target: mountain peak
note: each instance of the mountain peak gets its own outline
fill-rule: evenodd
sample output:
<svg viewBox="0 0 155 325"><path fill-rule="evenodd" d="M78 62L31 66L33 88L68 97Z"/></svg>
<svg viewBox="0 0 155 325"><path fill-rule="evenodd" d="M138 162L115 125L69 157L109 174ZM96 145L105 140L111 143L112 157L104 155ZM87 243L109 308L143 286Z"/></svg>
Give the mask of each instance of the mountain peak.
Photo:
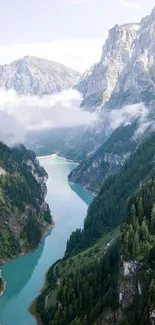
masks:
<svg viewBox="0 0 155 325"><path fill-rule="evenodd" d="M142 18L141 23L142 26L149 25L155 22L155 7L154 7L151 12L151 14L146 16L147 17Z"/></svg>
<svg viewBox="0 0 155 325"><path fill-rule="evenodd" d="M0 87L7 89L14 89L18 94L22 94L39 95L39 96L46 95L50 95L55 92L59 92L65 89L72 88L78 81L81 74L56 62L28 55L24 57L12 62L8 65L0 66Z"/></svg>

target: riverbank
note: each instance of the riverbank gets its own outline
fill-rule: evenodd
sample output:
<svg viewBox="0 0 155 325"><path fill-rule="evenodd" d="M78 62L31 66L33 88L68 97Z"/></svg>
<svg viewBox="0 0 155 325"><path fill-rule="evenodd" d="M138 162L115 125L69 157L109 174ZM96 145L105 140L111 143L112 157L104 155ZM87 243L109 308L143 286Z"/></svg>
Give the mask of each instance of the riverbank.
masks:
<svg viewBox="0 0 155 325"><path fill-rule="evenodd" d="M2 270L0 270L0 277L1 283L0 294L0 298L2 296L6 289L6 283L3 278L2 275Z"/></svg>
<svg viewBox="0 0 155 325"><path fill-rule="evenodd" d="M51 159L59 158L67 162L69 162L75 165L78 165L80 163L73 161L75 160L69 159L64 157L59 155L60 154L55 153L55 154L43 156L38 156L35 158L42 160L42 159L46 159L53 158Z"/></svg>
<svg viewBox="0 0 155 325"><path fill-rule="evenodd" d="M36 311L36 305L37 297L32 303L29 308L28 310L29 312L35 320L37 324L38 325L44 325L40 317L40 316Z"/></svg>
<svg viewBox="0 0 155 325"><path fill-rule="evenodd" d="M37 250L42 243L45 238L47 235L49 230L50 230L54 229L55 225L54 221L51 222L53 223L49 225L45 230L41 238L41 240L39 244L36 248L32 249L29 249L24 252L17 254L9 258L5 258L1 260L0 261L0 266L2 266L11 261L17 258L19 258L33 252L33 251Z"/></svg>
<svg viewBox="0 0 155 325"><path fill-rule="evenodd" d="M38 159L45 159L48 158L46 159L51 158L56 158L57 156L57 154L51 154L53 155L40 156L35 157Z"/></svg>

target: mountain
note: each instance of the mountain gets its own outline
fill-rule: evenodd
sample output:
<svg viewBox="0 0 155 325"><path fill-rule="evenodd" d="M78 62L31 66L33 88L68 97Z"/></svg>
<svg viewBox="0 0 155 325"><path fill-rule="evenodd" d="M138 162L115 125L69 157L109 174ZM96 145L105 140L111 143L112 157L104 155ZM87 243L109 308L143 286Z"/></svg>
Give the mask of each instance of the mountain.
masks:
<svg viewBox="0 0 155 325"><path fill-rule="evenodd" d="M103 182L108 176L119 171L119 170L130 156L132 152L136 149L141 139L134 137L135 132L137 127L137 122L124 126L121 126L112 132L111 136L100 146L98 150L95 151L92 155L88 155L78 166L78 167L71 172L68 177L70 182L79 183L85 187L88 190L97 194Z"/></svg>
<svg viewBox="0 0 155 325"><path fill-rule="evenodd" d="M80 161L86 159L86 166L89 159L108 139L116 127L110 128L107 120L107 115L115 109L122 109L127 105L131 105L143 102L150 112L150 116L154 114L155 94L154 83L155 79L154 68L155 61L154 50L155 16L155 8L152 12L149 16L142 19L141 22L114 26L110 31L107 39L103 47L100 61L88 70L84 74L79 80L75 87L82 94L83 98L81 105L82 108L91 112L96 112L98 116L98 123L88 126L76 127L59 131L53 130L44 136L39 141L35 139L33 148L37 148L37 153L43 153L58 152L66 157ZM48 137L52 139L50 147L46 145ZM121 124L131 123L127 116L127 120ZM80 179L85 179L85 175L81 173ZM89 184L89 180L85 180L84 185ZM126 156L127 147L127 142L124 154ZM79 179L78 172L74 179ZM83 164L79 169L83 170ZM97 166L96 161L92 163ZM112 151L107 153L112 155ZM99 157L102 161L104 157ZM132 112L133 107L129 108Z"/></svg>
<svg viewBox="0 0 155 325"><path fill-rule="evenodd" d="M143 124L142 132L136 141L140 142L142 135L146 136L151 126L154 127L155 119L155 68L155 57L154 52L155 42L154 38L155 28L155 7L149 16L143 18L139 24L127 24L120 26L116 25L110 32L107 40L104 45L100 62L92 67L89 71L85 73L76 87L83 95L82 108L91 111L96 111L99 116L100 122L91 134L89 130L89 140L87 136L87 130L83 138L87 138L88 150L84 159L77 168L69 177L70 181L80 183L84 186L93 191L99 189L104 179L111 173L117 171L120 167L135 149L135 140L136 128L125 127L130 123L130 114L135 111L135 122L133 113L132 123L136 123L137 118L136 109L136 105L143 102L148 112L145 122L141 120L137 125L138 129ZM113 128L109 129L109 125L105 123L107 116L115 112L116 119L123 115L125 107L128 107L128 113L118 129ZM92 144L90 151L90 140L97 131L98 136L97 141ZM82 149L82 141L78 148ZM132 130L129 136L128 129Z"/></svg>
<svg viewBox="0 0 155 325"><path fill-rule="evenodd" d="M132 24L117 25L109 31L109 35L103 47L102 53L100 61L82 76L79 82L75 87L82 93L84 98L81 106L91 110L98 106L97 110L100 112L105 108L112 109L113 107L136 103L142 101L147 103L155 98L155 72L154 68L155 64L154 46L155 46L154 36L155 28L155 7L149 16L143 18L139 24L131 23Z"/></svg>
<svg viewBox="0 0 155 325"><path fill-rule="evenodd" d="M17 256L25 253L32 249L36 248L39 244L48 227L52 225L52 220L49 208L45 201L46 189L46 181L48 176L46 172L39 164L34 153L32 151L28 151L25 147L21 145L15 148L10 149L0 141L0 248L1 246L0 255L0 264Z"/></svg>
<svg viewBox="0 0 155 325"><path fill-rule="evenodd" d="M125 325L154 325L155 321L155 201L155 168L154 164L155 148L155 132L143 142L121 169L117 175L108 177L104 182L100 192L91 204L84 222L84 229L73 232L68 240L65 257L51 266L47 273L46 284L33 305L33 312L43 324L57 325L61 323L72 325L114 325L118 324Z"/></svg>
<svg viewBox="0 0 155 325"><path fill-rule="evenodd" d="M87 107L93 107L102 105L110 99L111 95L115 88L118 80L119 76L122 72L130 60L131 52L133 43L137 35L137 32L139 28L139 24L128 24L121 26L117 25L109 31L109 35L103 47L102 53L100 61L96 64L88 71L84 74L76 87L79 91L83 94L84 98L82 106Z"/></svg>
<svg viewBox="0 0 155 325"><path fill-rule="evenodd" d="M13 89L19 94L25 94L42 96L45 95L50 95L55 92L59 92L63 90L68 88L72 88L78 81L80 74L77 72L64 66L64 65L51 61L40 58L25 56L24 58L14 61L7 65L0 66L0 87L7 89Z"/></svg>

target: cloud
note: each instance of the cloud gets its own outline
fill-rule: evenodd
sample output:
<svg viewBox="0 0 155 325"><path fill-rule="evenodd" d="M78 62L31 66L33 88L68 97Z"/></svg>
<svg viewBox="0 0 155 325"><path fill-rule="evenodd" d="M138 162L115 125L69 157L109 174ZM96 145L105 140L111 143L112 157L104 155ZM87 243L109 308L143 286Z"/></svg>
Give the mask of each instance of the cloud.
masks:
<svg viewBox="0 0 155 325"><path fill-rule="evenodd" d="M62 39L51 42L35 43L18 43L0 46L0 64L7 64L14 60L16 60L27 55L41 57L46 59L55 61L63 64L67 66L80 72L83 72L91 67L94 63L98 61L100 57L102 48L105 39Z"/></svg>
<svg viewBox="0 0 155 325"><path fill-rule="evenodd" d="M149 111L142 102L138 104L130 105L124 106L124 107L120 109L113 109L109 115L110 124L110 128L115 129L119 127L120 125L124 125L130 123L134 120L138 118L140 118L139 120L139 124L147 123L146 122L146 121L148 117Z"/></svg>
<svg viewBox="0 0 155 325"><path fill-rule="evenodd" d="M96 121L96 115L83 110L79 107L82 99L80 94L78 91L70 89L65 91L48 96L41 97L26 95L18 96L14 90L7 91L3 89L0 89L0 140L4 141L8 144L23 142L24 136L28 131L33 130L45 130L59 127L67 127L85 125L89 125Z"/></svg>
<svg viewBox="0 0 155 325"><path fill-rule="evenodd" d="M124 107L120 109L116 109L106 112L104 112L102 117L104 120L105 130L108 134L110 133L122 125L126 125L130 124L136 120L138 124L137 129L134 135L135 139L141 136L154 122L149 120L149 110L143 103L139 103L137 104L124 106Z"/></svg>
<svg viewBox="0 0 155 325"><path fill-rule="evenodd" d="M128 9L137 11L141 11L143 8L142 4L140 2L127 0L121 0L121 2L120 0L121 4L128 8Z"/></svg>

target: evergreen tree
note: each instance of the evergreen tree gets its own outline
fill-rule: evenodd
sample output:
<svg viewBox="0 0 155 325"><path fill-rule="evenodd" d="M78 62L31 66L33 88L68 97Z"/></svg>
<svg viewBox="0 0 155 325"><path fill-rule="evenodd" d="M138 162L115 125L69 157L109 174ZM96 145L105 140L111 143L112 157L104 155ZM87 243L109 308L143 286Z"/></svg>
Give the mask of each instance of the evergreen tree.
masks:
<svg viewBox="0 0 155 325"><path fill-rule="evenodd" d="M142 223L144 216L144 212L142 198L141 196L138 201L138 216L140 224Z"/></svg>
<svg viewBox="0 0 155 325"><path fill-rule="evenodd" d="M148 225L146 220L146 216L145 218L144 216L141 228L141 232L142 240L145 242L147 242L149 238L149 234Z"/></svg>
<svg viewBox="0 0 155 325"><path fill-rule="evenodd" d="M152 209L151 216L151 233L154 234L155 234L155 204L154 204Z"/></svg>

